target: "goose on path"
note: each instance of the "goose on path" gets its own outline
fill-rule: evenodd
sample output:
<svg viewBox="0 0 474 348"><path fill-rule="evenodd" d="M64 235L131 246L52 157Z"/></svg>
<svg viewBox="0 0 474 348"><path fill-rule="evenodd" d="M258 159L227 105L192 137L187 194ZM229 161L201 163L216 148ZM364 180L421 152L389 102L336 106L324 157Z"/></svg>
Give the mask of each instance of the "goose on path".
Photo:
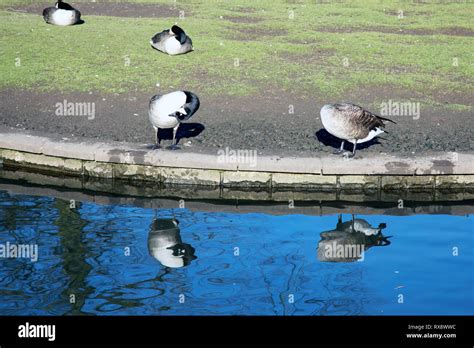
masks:
<svg viewBox="0 0 474 348"><path fill-rule="evenodd" d="M46 22L47 23L60 26L66 26L73 25L81 21L81 13L70 5L66 3L61 0L57 0L55 7L48 7L43 10L43 17Z"/></svg>
<svg viewBox="0 0 474 348"><path fill-rule="evenodd" d="M331 134L341 139L342 141L340 149L335 151L336 154L343 153L344 143L346 141L353 143L353 151L347 155L352 158L355 155L357 144L363 143L369 141L380 134L386 132L382 129L385 127L384 121L395 122L389 119L381 117L354 104L346 103L338 104L327 104L322 107L320 113L322 122L325 129Z"/></svg>
<svg viewBox="0 0 474 348"><path fill-rule="evenodd" d="M183 29L176 25L172 25L171 29L166 29L161 32L157 34L150 40L150 44L156 49L164 53L171 55L175 55L184 54L193 51L193 47L191 38L187 36Z"/></svg>
<svg viewBox="0 0 474 348"><path fill-rule="evenodd" d="M177 131L181 122L187 120L199 109L200 103L199 98L194 93L187 91L176 91L163 95L156 95L151 98L149 106L149 119L155 131L155 149L160 148L160 140L158 134L158 129L173 129L173 144L168 148L172 150L178 149L176 138Z"/></svg>

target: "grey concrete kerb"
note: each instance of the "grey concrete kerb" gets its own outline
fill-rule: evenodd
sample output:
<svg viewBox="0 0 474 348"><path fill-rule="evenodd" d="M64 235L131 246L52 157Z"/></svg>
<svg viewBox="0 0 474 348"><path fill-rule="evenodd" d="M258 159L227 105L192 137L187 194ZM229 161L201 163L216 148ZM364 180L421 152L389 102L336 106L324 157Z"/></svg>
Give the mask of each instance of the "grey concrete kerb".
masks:
<svg viewBox="0 0 474 348"><path fill-rule="evenodd" d="M386 154L380 155L359 154L360 158L348 159L332 155L304 157L257 156L256 163L235 163L230 160L224 161L216 154L197 153L185 147L181 151L151 150L144 144L109 142L99 143L59 139L13 131L0 131L0 157L6 165L43 169L73 175L136 180L155 181L166 184L194 184L211 186L278 187L308 187L337 188L358 185L367 188L449 187L453 186L464 187L474 185L474 154L452 153L436 153L408 158Z"/></svg>

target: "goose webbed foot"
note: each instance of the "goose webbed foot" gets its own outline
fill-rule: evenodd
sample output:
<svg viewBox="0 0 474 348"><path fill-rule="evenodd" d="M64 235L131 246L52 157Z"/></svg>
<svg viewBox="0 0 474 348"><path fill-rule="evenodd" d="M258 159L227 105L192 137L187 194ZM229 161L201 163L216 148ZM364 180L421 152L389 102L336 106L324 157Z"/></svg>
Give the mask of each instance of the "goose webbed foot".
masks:
<svg viewBox="0 0 474 348"><path fill-rule="evenodd" d="M155 150L160 149L163 147L159 144L154 144L151 148L151 150Z"/></svg>
<svg viewBox="0 0 474 348"><path fill-rule="evenodd" d="M165 148L168 150L174 151L175 150L180 150L181 148L181 147L175 144L171 145Z"/></svg>
<svg viewBox="0 0 474 348"><path fill-rule="evenodd" d="M353 158L355 154L352 152L347 151L343 153L343 157L346 158Z"/></svg>
<svg viewBox="0 0 474 348"><path fill-rule="evenodd" d="M354 141L353 150L352 152L344 152L343 155L345 158L353 158L355 156L357 145L357 139Z"/></svg>

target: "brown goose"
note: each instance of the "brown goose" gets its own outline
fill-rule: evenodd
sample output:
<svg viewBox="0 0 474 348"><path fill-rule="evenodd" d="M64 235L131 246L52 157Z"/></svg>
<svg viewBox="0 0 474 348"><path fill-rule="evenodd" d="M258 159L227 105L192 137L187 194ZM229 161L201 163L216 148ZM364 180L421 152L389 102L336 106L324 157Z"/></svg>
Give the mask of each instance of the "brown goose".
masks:
<svg viewBox="0 0 474 348"><path fill-rule="evenodd" d="M384 222L377 227L373 227L365 220L361 219L357 219L352 214L352 220L343 222L341 213L338 218L338 221L335 229L320 233L321 239L318 244L317 255L318 259L323 262L349 262L360 261L364 259L365 252L369 249L375 246L387 246L391 244L390 240L391 236L384 236L382 232L387 226Z"/></svg>
<svg viewBox="0 0 474 348"><path fill-rule="evenodd" d="M320 112L322 122L325 129L331 134L341 139L342 141L340 149L335 151L336 154L343 153L344 143L346 140L354 144L352 153L347 153L348 157L352 157L355 155L357 143L361 143L369 141L378 135L384 132L383 128L385 127L384 121L395 122L389 119L381 117L356 105L348 103L343 103L339 104L327 104L323 106Z"/></svg>

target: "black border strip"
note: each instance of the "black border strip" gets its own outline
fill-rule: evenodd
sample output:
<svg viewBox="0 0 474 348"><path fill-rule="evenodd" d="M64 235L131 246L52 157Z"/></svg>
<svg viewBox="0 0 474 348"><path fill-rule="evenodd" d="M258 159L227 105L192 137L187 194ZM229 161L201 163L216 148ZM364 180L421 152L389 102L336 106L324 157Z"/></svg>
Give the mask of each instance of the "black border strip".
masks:
<svg viewBox="0 0 474 348"><path fill-rule="evenodd" d="M125 316L109 317L86 316L40 317L2 316L0 320L0 347L6 348L18 345L54 345L89 344L111 345L124 344L133 346L147 344L158 346L164 344L180 345L213 344L222 345L252 343L261 345L278 343L288 345L305 344L317 345L321 344L368 345L374 344L381 345L443 345L472 347L474 342L474 321L472 316L388 316L380 317L372 316L350 317L331 316L323 317L290 317L254 316L250 317L232 316L189 316L133 317ZM45 338L18 338L18 327L26 323L38 325L55 325L56 338L54 342L50 342ZM407 338L406 333L429 333L455 333L457 338ZM431 325L431 329L413 330L408 329L408 325ZM439 329L434 325L455 325L455 329Z"/></svg>

